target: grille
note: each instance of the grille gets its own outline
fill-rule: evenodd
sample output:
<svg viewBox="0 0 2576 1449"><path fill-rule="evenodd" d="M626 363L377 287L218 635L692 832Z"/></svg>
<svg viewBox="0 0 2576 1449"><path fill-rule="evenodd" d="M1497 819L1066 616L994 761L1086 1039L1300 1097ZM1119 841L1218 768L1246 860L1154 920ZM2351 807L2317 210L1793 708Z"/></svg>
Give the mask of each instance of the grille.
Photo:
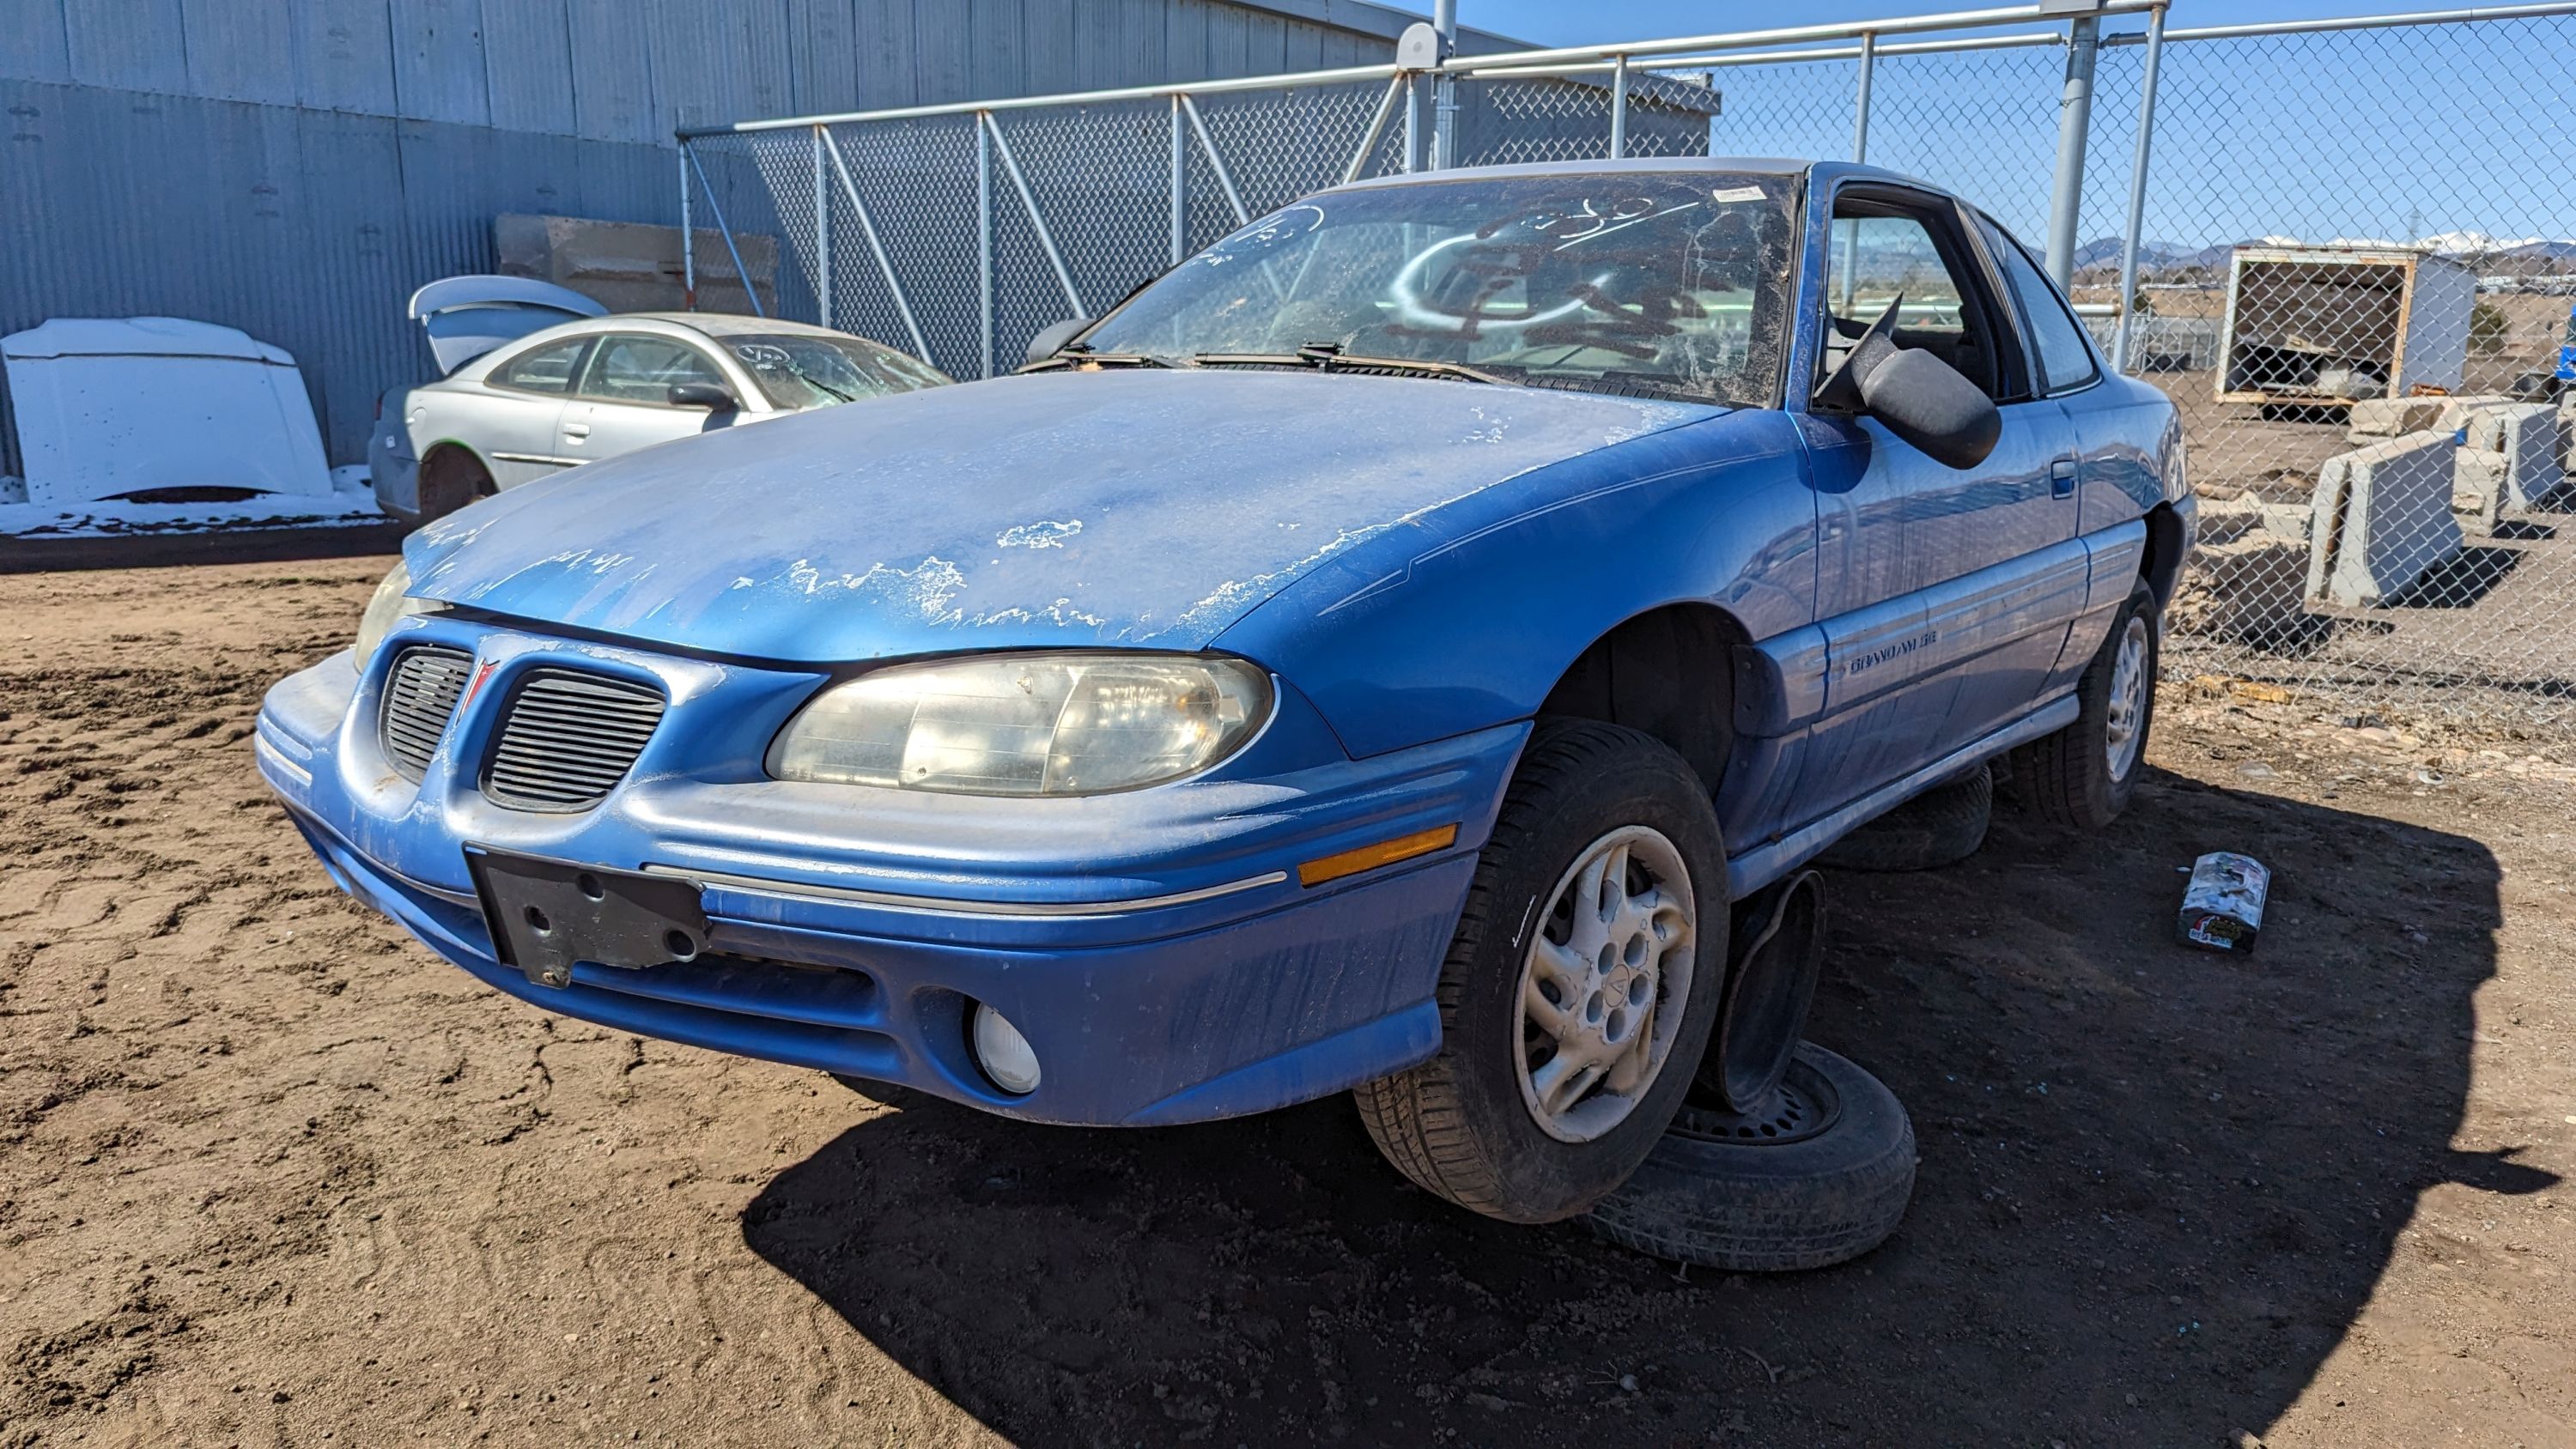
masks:
<svg viewBox="0 0 2576 1449"><path fill-rule="evenodd" d="M473 656L465 651L441 646L418 646L406 649L395 658L384 694L380 719L381 746L400 774L414 783L421 782L473 670Z"/></svg>
<svg viewBox="0 0 2576 1449"><path fill-rule="evenodd" d="M483 780L483 793L497 803L528 810L569 811L586 808L603 798L622 779L653 732L666 707L663 694L652 686L569 670L541 669L530 673L510 697Z"/></svg>

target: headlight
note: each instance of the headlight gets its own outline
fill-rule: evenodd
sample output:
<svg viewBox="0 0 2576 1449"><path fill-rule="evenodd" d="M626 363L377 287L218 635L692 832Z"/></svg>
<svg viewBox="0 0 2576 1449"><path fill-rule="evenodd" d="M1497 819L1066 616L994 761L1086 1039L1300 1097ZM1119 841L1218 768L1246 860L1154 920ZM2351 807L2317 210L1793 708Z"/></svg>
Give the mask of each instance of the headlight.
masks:
<svg viewBox="0 0 2576 1449"><path fill-rule="evenodd" d="M823 692L794 718L772 747L767 767L774 778L995 795L1086 795L1125 790L1181 778L1213 766L1252 736L1272 707L1267 674L1237 660L1172 655L1018 654L882 669Z"/></svg>
<svg viewBox="0 0 2576 1449"><path fill-rule="evenodd" d="M428 600L417 600L407 597L411 582L406 565L398 563L379 585L363 612L352 648L355 665L362 672L372 655L393 626L403 618L446 609L446 604Z"/></svg>

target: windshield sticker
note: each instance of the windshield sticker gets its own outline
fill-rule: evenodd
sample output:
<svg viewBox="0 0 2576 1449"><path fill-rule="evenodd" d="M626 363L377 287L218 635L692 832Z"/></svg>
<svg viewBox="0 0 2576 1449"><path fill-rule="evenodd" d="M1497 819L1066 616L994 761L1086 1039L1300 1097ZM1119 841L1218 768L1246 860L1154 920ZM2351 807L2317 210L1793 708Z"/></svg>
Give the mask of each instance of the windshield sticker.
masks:
<svg viewBox="0 0 2576 1449"><path fill-rule="evenodd" d="M1737 204L1762 201L1766 199L1764 191L1758 186L1749 185L1717 190L1711 193L1711 201L1718 204Z"/></svg>

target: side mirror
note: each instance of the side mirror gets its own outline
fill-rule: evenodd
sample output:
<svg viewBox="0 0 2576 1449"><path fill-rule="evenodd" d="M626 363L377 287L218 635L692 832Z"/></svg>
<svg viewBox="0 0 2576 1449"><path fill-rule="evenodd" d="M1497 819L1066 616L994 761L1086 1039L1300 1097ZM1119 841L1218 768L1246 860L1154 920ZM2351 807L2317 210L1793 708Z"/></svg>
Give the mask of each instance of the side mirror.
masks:
<svg viewBox="0 0 2576 1449"><path fill-rule="evenodd" d="M1990 398L1932 352L1898 347L1893 338L1901 297L1870 326L1816 396L1819 404L1874 417L1894 435L1950 468L1965 470L1984 462L2000 440L2000 414Z"/></svg>
<svg viewBox="0 0 2576 1449"><path fill-rule="evenodd" d="M672 406L690 408L702 408L718 412L738 410L740 404L730 390L719 384L700 382L670 384L666 392L666 401Z"/></svg>
<svg viewBox="0 0 2576 1449"><path fill-rule="evenodd" d="M1026 349L1025 363L1034 364L1054 356L1092 323L1090 318L1071 318L1050 325L1040 330L1030 341Z"/></svg>

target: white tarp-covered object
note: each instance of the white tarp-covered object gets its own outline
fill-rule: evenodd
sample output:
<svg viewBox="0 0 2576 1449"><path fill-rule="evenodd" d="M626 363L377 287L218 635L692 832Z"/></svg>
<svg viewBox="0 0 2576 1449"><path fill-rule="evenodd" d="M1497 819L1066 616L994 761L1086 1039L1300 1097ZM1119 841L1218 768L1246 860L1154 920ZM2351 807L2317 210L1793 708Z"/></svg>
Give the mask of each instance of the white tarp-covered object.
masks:
<svg viewBox="0 0 2576 1449"><path fill-rule="evenodd" d="M331 486L326 456L311 402L293 357L234 328L185 319L139 317L119 319L55 319L1 339L30 504L83 503L169 489L237 489L269 494L329 494Z"/></svg>

